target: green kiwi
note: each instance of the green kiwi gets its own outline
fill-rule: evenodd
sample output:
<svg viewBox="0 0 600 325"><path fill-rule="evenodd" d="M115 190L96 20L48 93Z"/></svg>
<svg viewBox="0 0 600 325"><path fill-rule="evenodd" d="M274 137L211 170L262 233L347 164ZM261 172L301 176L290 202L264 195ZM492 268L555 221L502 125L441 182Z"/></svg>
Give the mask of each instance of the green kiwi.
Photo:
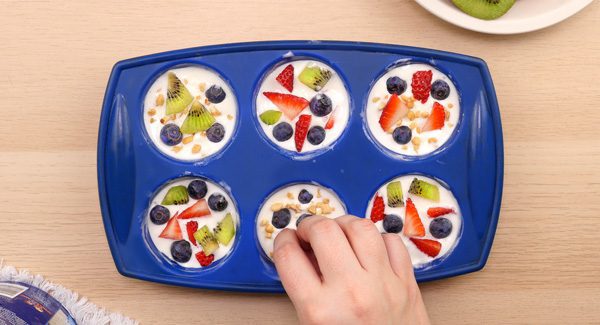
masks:
<svg viewBox="0 0 600 325"><path fill-rule="evenodd" d="M224 245L228 245L231 240L235 234L235 227L231 213L227 213L225 217L219 222L214 230L214 234L218 242Z"/></svg>
<svg viewBox="0 0 600 325"><path fill-rule="evenodd" d="M273 125L278 122L282 114L282 112L281 111L273 110L269 110L264 112L259 116L261 120L261 121L267 125Z"/></svg>
<svg viewBox="0 0 600 325"><path fill-rule="evenodd" d="M191 134L202 131L208 130L216 121L214 117L206 108L206 107L197 101L194 101L190 110L180 129L182 133L187 134Z"/></svg>
<svg viewBox="0 0 600 325"><path fill-rule="evenodd" d="M213 233L209 229L206 225L196 231L193 235L196 240L201 246L203 250L206 255L210 255L219 248L219 244Z"/></svg>
<svg viewBox="0 0 600 325"><path fill-rule="evenodd" d="M175 186L170 188L167 193L160 204L164 205L176 205L185 204L189 202L189 197L186 186L179 185L181 186Z"/></svg>
<svg viewBox="0 0 600 325"><path fill-rule="evenodd" d="M391 207L400 207L404 206L403 196L401 184L399 181L395 181L390 183L387 185L387 196L388 206Z"/></svg>
<svg viewBox="0 0 600 325"><path fill-rule="evenodd" d="M325 85L331 79L332 75L331 71L317 66L306 66L298 76L299 81L301 82L315 91L321 90Z"/></svg>
<svg viewBox="0 0 600 325"><path fill-rule="evenodd" d="M434 201L439 201L440 197L439 190L438 186L416 178L414 178L409 188L408 192L415 195Z"/></svg>
<svg viewBox="0 0 600 325"><path fill-rule="evenodd" d="M489 20L497 19L506 13L512 7L516 0L452 0L453 3L461 10L467 14L480 19Z"/></svg>
<svg viewBox="0 0 600 325"><path fill-rule="evenodd" d="M193 97L185 86L181 81L173 72L169 72L168 75L167 100L166 101L166 114L169 115L179 113L185 110L192 101L193 101Z"/></svg>

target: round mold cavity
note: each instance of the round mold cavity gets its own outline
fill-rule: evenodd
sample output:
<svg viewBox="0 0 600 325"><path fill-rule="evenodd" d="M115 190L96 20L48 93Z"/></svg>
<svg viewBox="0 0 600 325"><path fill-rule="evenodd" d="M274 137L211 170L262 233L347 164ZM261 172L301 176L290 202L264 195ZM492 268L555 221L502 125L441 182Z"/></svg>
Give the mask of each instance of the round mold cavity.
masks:
<svg viewBox="0 0 600 325"><path fill-rule="evenodd" d="M184 176L168 181L157 189L150 199L149 205L144 214L142 225L146 244L154 256L161 262L180 271L193 271L213 269L225 262L237 246L240 226L240 218L236 203L226 185L221 184L202 176ZM214 230L218 223L230 213L232 217L236 233L227 245L220 243L218 249L211 254L215 256L213 262L206 266L201 266L195 255L203 251L200 243L193 245L187 231L187 223L196 221L199 230L205 225L214 235ZM203 198L197 199L190 197L188 203L176 205L165 205L161 204L168 190L176 186L183 186L187 188L190 183L196 180L200 180L205 182L207 186L207 193ZM180 219L173 221L178 225L181 232L181 239L161 238L160 235L176 215L182 215L185 210L195 205L201 208L196 211L207 211L211 214L192 218ZM190 243L192 253L189 261L181 263L174 260L170 251L172 244L180 239ZM153 223L150 218L150 212L157 205L163 206L169 210L170 217L169 222L158 225ZM221 211L216 211L204 205L201 201L207 202L212 194L222 194L228 203L227 207ZM204 214L197 212L198 215Z"/></svg>
<svg viewBox="0 0 600 325"><path fill-rule="evenodd" d="M288 53L274 62L265 69L255 88L253 113L257 127L267 143L286 156L299 160L307 160L326 152L338 143L344 135L347 128L352 110L352 104L345 78L340 72L339 68L324 58L311 54L297 53ZM326 95L332 100L332 112L323 117L316 116L312 113L309 104L293 119L289 119L284 113L274 125L268 125L261 121L260 114L270 110L282 111L271 100L264 95L265 92L270 92L301 97L309 103L317 95ZM325 139L319 144L314 145L305 139L302 149L299 153L295 145L296 125L300 115L311 115L310 128L317 126L325 129ZM298 76L306 66L316 66L332 71L332 76L322 89L315 91L298 80ZM275 79L289 64L294 67L293 90L291 93ZM280 123L287 123L293 128L293 135L286 141L277 141L273 135L273 128ZM327 128L328 123L333 116L332 127Z"/></svg>
<svg viewBox="0 0 600 325"><path fill-rule="evenodd" d="M406 160L425 158L439 153L449 147L459 130L463 113L462 108L459 88L449 74L444 72L432 62L409 60L404 60L395 63L384 69L371 85L366 101L363 106L363 122L364 128L370 140L381 150L389 156ZM386 132L381 127L379 121L385 106L393 95L388 92L386 82L390 77L399 77L406 82L406 89L399 97L409 108L408 113ZM431 85L438 80L446 82L451 90L448 97L442 100L434 99L429 92L425 103L419 100L414 99L412 91L412 82L413 74L418 71L432 71ZM438 130L420 132L432 111L435 101L444 107L444 126ZM405 145L394 141L393 130L401 126L405 126L411 129L411 138Z"/></svg>
<svg viewBox="0 0 600 325"><path fill-rule="evenodd" d="M442 181L420 174L406 174L394 178L382 184L372 196L369 201L365 215L367 218L371 217L371 212L373 205L376 196L381 196L385 205L384 215L397 215L402 221L402 229L397 235L401 237L410 254L414 268L423 270L436 266L452 253L461 237L463 220L459 204L451 190ZM407 224L405 215L409 199L417 210L419 218L425 229L425 236L408 236L406 233ZM434 201L408 192L411 184L416 179L437 186L439 193L439 201ZM435 238L430 231L430 225L436 219L441 220L441 218L446 218L452 223L452 230L448 236L444 238ZM434 257L429 256L420 250L409 238L413 238L417 240L433 240L441 244L441 248L438 254ZM391 204L395 207L390 206L390 201L388 197L388 185L394 182L399 182L401 187L402 197L402 204ZM433 218L428 215L429 208L445 208L450 209L453 211ZM374 223L381 233L387 233L383 226L384 220L380 220Z"/></svg>
<svg viewBox="0 0 600 325"><path fill-rule="evenodd" d="M273 243L277 235L285 228L292 229L296 229L296 223L299 217L305 214L319 214L330 218L334 218L347 214L347 210L345 205L336 192L331 189L314 182L293 182L285 185L274 190L262 203L256 218L256 232L257 244L262 256L268 261L272 261L271 257L273 250ZM288 209L291 216L289 223L284 228L277 228L272 222L272 218L275 210L280 208ZM301 203L298 198L301 190L307 190L312 196L312 200L306 203ZM318 210L312 210L313 208L317 209L317 205L322 205ZM324 203L329 208L322 208ZM333 210L323 210L331 208Z"/></svg>
<svg viewBox="0 0 600 325"><path fill-rule="evenodd" d="M142 116L145 133L148 142L162 154L172 159L188 162L198 162L205 163L219 156L231 143L237 130L239 113L236 94L230 84L216 68L196 62L186 61L168 67L157 72L157 77L149 81L145 88L143 100ZM168 124L174 124L181 127L187 117L192 104L187 105L181 113L166 115L166 109L168 78L169 73L174 73L188 91L193 99L203 105L208 112L215 120L213 126L218 123L222 125L225 132L221 141L213 142L207 136L207 131L199 131L192 134L183 134L181 142L175 145L168 145L161 140L161 129ZM213 85L222 89L225 93L225 99L219 103L211 103L206 97L206 91Z"/></svg>

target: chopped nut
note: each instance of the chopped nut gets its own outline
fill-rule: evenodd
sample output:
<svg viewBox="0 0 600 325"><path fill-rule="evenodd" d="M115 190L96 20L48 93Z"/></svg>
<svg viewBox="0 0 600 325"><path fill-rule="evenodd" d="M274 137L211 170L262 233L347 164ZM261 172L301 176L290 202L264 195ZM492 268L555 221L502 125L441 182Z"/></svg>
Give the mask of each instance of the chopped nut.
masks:
<svg viewBox="0 0 600 325"><path fill-rule="evenodd" d="M150 116L154 116L156 114L156 110L157 109L153 108L149 110L147 114Z"/></svg>
<svg viewBox="0 0 600 325"><path fill-rule="evenodd" d="M218 116L222 115L221 111L220 111L216 108L212 108L211 110L211 114L214 116Z"/></svg>
<svg viewBox="0 0 600 325"><path fill-rule="evenodd" d="M201 98L201 97L202 96L198 95L194 97L196 98L195 99L199 101Z"/></svg>
<svg viewBox="0 0 600 325"><path fill-rule="evenodd" d="M389 94L384 97L386 100L389 99L390 95Z"/></svg>
<svg viewBox="0 0 600 325"><path fill-rule="evenodd" d="M272 233L266 233L265 236L267 239L271 239L272 237Z"/></svg>
<svg viewBox="0 0 600 325"><path fill-rule="evenodd" d="M172 152L173 150L176 154L177 153L181 151L183 147L181 146L175 146L172 148Z"/></svg>
<svg viewBox="0 0 600 325"><path fill-rule="evenodd" d="M315 204L311 204L308 208L308 212L314 215L317 214L317 206Z"/></svg>
<svg viewBox="0 0 600 325"><path fill-rule="evenodd" d="M271 209L273 212L281 210L283 208L283 204L281 203L276 203L271 205Z"/></svg>
<svg viewBox="0 0 600 325"><path fill-rule="evenodd" d="M206 131L201 131L200 134L202 137L206 137Z"/></svg>
<svg viewBox="0 0 600 325"><path fill-rule="evenodd" d="M175 119L175 115L167 115L160 119L160 122L163 124L165 124L171 120L174 120Z"/></svg>
<svg viewBox="0 0 600 325"><path fill-rule="evenodd" d="M286 208L287 208L294 211L296 213L297 213L301 212L302 208L301 210L300 204L286 204Z"/></svg>
<svg viewBox="0 0 600 325"><path fill-rule="evenodd" d="M184 84L188 85L186 84L188 84L188 80L186 79L183 80Z"/></svg>
<svg viewBox="0 0 600 325"><path fill-rule="evenodd" d="M184 144L188 144L193 141L194 136L192 135L190 136L185 137L182 139L182 143Z"/></svg>
<svg viewBox="0 0 600 325"><path fill-rule="evenodd" d="M428 143L437 143L437 138L431 137L433 138L429 138L428 140Z"/></svg>
<svg viewBox="0 0 600 325"><path fill-rule="evenodd" d="M400 96L401 100L405 102L406 103L410 101L408 97L409 96L407 96L404 94Z"/></svg>
<svg viewBox="0 0 600 325"><path fill-rule="evenodd" d="M410 101L406 104L407 106L407 107L412 109L414 106L414 101Z"/></svg>
<svg viewBox="0 0 600 325"><path fill-rule="evenodd" d="M413 145L417 145L417 146L421 144L421 139L418 137L414 137L411 141Z"/></svg>
<svg viewBox="0 0 600 325"><path fill-rule="evenodd" d="M420 133L422 132L421 127L417 127L416 129L417 133L421 134Z"/></svg>
<svg viewBox="0 0 600 325"><path fill-rule="evenodd" d="M155 102L157 106L162 106L164 103L165 102L163 94L162 93L158 95L156 99L156 102Z"/></svg>
<svg viewBox="0 0 600 325"><path fill-rule="evenodd" d="M198 87L201 92L205 92L206 86L207 85L203 82L201 83L200 83Z"/></svg>
<svg viewBox="0 0 600 325"><path fill-rule="evenodd" d="M408 119L411 121L413 121L416 117L415 112L411 111L410 110L407 114Z"/></svg>
<svg viewBox="0 0 600 325"><path fill-rule="evenodd" d="M268 224L265 229L266 232L268 233L272 233L274 232L274 228L273 225L269 224Z"/></svg>
<svg viewBox="0 0 600 325"><path fill-rule="evenodd" d="M446 108L445 111L445 119L447 122L450 118L450 110L449 112Z"/></svg>
<svg viewBox="0 0 600 325"><path fill-rule="evenodd" d="M329 204L330 200L328 198L324 198L322 202L325 204Z"/></svg>
<svg viewBox="0 0 600 325"><path fill-rule="evenodd" d="M322 213L324 214L328 214L332 213L334 209L330 206L328 205L330 204L323 204L321 208L322 209Z"/></svg>
<svg viewBox="0 0 600 325"><path fill-rule="evenodd" d="M260 222L260 226L265 226L267 225L267 221L266 219L262 219Z"/></svg>
<svg viewBox="0 0 600 325"><path fill-rule="evenodd" d="M452 108L455 106L451 103L450 103L446 106L451 109Z"/></svg>
<svg viewBox="0 0 600 325"><path fill-rule="evenodd" d="M412 122L409 124L409 128L412 130L416 128L417 128L417 124L416 122Z"/></svg>
<svg viewBox="0 0 600 325"><path fill-rule="evenodd" d="M233 118L234 117L230 114L228 114L227 117L228 120L232 120Z"/></svg>
<svg viewBox="0 0 600 325"><path fill-rule="evenodd" d="M195 144L192 148L192 153L194 153L195 154L200 152L201 150L201 145L199 144Z"/></svg>
<svg viewBox="0 0 600 325"><path fill-rule="evenodd" d="M154 118L150 118L150 123L154 123L156 120Z"/></svg>
<svg viewBox="0 0 600 325"><path fill-rule="evenodd" d="M321 192L320 189L317 189L317 198L321 198L322 194L321 196Z"/></svg>
<svg viewBox="0 0 600 325"><path fill-rule="evenodd" d="M425 118L429 117L429 113L425 111L422 111L420 114L421 118Z"/></svg>
<svg viewBox="0 0 600 325"><path fill-rule="evenodd" d="M400 148L402 148L402 150L408 150L408 146L406 145L404 145Z"/></svg>
<svg viewBox="0 0 600 325"><path fill-rule="evenodd" d="M419 152L418 151L420 147L419 145L414 145L413 143L413 148L415 152Z"/></svg>
<svg viewBox="0 0 600 325"><path fill-rule="evenodd" d="M294 197L292 193L291 192L287 192L286 196L287 196L288 199L294 199Z"/></svg>
<svg viewBox="0 0 600 325"><path fill-rule="evenodd" d="M372 100L373 104L374 103L378 102L381 98L379 97L373 97Z"/></svg>
<svg viewBox="0 0 600 325"><path fill-rule="evenodd" d="M206 97L204 101L205 103L205 105L209 105L210 103L208 99Z"/></svg>

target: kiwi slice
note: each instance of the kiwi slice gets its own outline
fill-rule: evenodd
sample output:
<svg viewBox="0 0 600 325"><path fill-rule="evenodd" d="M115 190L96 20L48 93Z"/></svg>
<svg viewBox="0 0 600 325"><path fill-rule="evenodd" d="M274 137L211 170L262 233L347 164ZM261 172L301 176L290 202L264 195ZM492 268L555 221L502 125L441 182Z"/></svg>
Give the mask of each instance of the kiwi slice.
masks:
<svg viewBox="0 0 600 325"><path fill-rule="evenodd" d="M395 181L390 183L387 185L387 196L388 206L391 207L400 207L404 206L403 196L402 191L401 184L399 181Z"/></svg>
<svg viewBox="0 0 600 325"><path fill-rule="evenodd" d="M182 133L187 134L192 134L197 132L204 131L208 130L216 121L213 115L208 111L204 105L197 101L194 101L190 110L180 129Z"/></svg>
<svg viewBox="0 0 600 325"><path fill-rule="evenodd" d="M298 77L299 81L315 91L321 90L327 83L331 79L332 75L331 71L317 66L306 66L301 72Z"/></svg>
<svg viewBox="0 0 600 325"><path fill-rule="evenodd" d="M206 255L210 255L219 248L219 244L213 233L209 229L206 225L196 231L193 235L196 240L201 246L203 250Z"/></svg>
<svg viewBox="0 0 600 325"><path fill-rule="evenodd" d="M278 122L282 114L282 112L281 111L273 110L269 110L264 112L259 116L261 120L261 121L267 125L273 125Z"/></svg>
<svg viewBox="0 0 600 325"><path fill-rule="evenodd" d="M183 111L193 101L193 97L185 86L177 76L173 72L169 72L168 75L167 100L166 101L166 114L169 115L179 113Z"/></svg>
<svg viewBox="0 0 600 325"><path fill-rule="evenodd" d="M214 234L219 243L227 246L235 234L235 227L233 221L232 215L228 212L225 217L219 222L214 230Z"/></svg>
<svg viewBox="0 0 600 325"><path fill-rule="evenodd" d="M189 202L189 197L186 186L179 185L181 186L175 186L170 188L165 196L162 201L161 205L176 205L185 204Z"/></svg>
<svg viewBox="0 0 600 325"><path fill-rule="evenodd" d="M414 178L409 188L408 192L415 195L434 201L439 201L440 197L439 190L438 186L416 178Z"/></svg>
<svg viewBox="0 0 600 325"><path fill-rule="evenodd" d="M497 19L506 13L512 7L516 0L451 0L458 8L464 12L469 15L480 19L489 20Z"/></svg>

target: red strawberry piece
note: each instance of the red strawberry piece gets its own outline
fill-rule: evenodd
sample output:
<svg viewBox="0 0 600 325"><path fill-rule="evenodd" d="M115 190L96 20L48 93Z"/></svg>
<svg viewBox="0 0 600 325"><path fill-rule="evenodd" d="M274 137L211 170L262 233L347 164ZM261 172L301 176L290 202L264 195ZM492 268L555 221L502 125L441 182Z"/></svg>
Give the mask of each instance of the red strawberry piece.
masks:
<svg viewBox="0 0 600 325"><path fill-rule="evenodd" d="M383 130L387 132L391 130L399 120L406 116L409 110L408 106L399 98L397 94L392 94L388 102L383 110L379 120L379 123Z"/></svg>
<svg viewBox="0 0 600 325"><path fill-rule="evenodd" d="M296 148L298 152L301 152L304 143L310 126L312 116L310 115L305 114L301 115L296 123L295 138L295 142Z"/></svg>
<svg viewBox="0 0 600 325"><path fill-rule="evenodd" d="M195 238L193 235L198 229L198 223L195 221L191 221L186 224L186 228L188 236L189 241L195 246L197 246L197 243Z"/></svg>
<svg viewBox="0 0 600 325"><path fill-rule="evenodd" d="M444 126L445 120L445 111L444 106L435 101L432 110L428 118L422 126L421 131L422 132L430 131L440 129Z"/></svg>
<svg viewBox="0 0 600 325"><path fill-rule="evenodd" d="M420 251L431 257L436 257L439 253L441 249L441 243L437 241L428 239L424 239L410 238L410 239Z"/></svg>
<svg viewBox="0 0 600 325"><path fill-rule="evenodd" d="M176 240L182 240L183 238L181 229L178 220L178 214L175 214L167 223L165 227L159 236L161 238L171 239Z"/></svg>
<svg viewBox="0 0 600 325"><path fill-rule="evenodd" d="M433 208L429 208L427 211L428 216L432 218L437 218L437 217L452 213L454 213L454 210L450 208L438 207L431 207Z"/></svg>
<svg viewBox="0 0 600 325"><path fill-rule="evenodd" d="M178 218L181 219L187 219L201 217L211 215L208 205L205 199L200 199L202 200L199 200L193 205L184 210L179 216Z"/></svg>
<svg viewBox="0 0 600 325"><path fill-rule="evenodd" d="M290 94L286 94L271 92L264 92L263 95L267 97L272 103L278 107L289 120L294 120L301 112L305 108L309 105L309 101L301 97L295 96Z"/></svg>
<svg viewBox="0 0 600 325"><path fill-rule="evenodd" d="M405 218L404 235L411 237L415 236L420 237L425 236L425 229L423 224L420 218L417 210L414 204L410 198L406 199Z"/></svg>
<svg viewBox="0 0 600 325"><path fill-rule="evenodd" d="M327 129L332 129L335 123L335 117L333 113L332 113L329 118L325 125L324 129L329 130Z"/></svg>
<svg viewBox="0 0 600 325"><path fill-rule="evenodd" d="M207 256L202 250L195 255L200 265L204 267L210 265L214 260L214 256L215 255L211 254Z"/></svg>
<svg viewBox="0 0 600 325"><path fill-rule="evenodd" d="M294 91L293 90L294 74L294 69L293 65L289 64L289 65L285 67L283 71L276 77L276 80L285 88L290 92Z"/></svg>
<svg viewBox="0 0 600 325"><path fill-rule="evenodd" d="M426 71L418 71L414 73L412 77L412 81L411 85L413 97L417 100L420 100L423 104L428 100L430 93L432 77L432 70Z"/></svg>
<svg viewBox="0 0 600 325"><path fill-rule="evenodd" d="M385 205L383 199L384 198L378 194L380 193L377 193L374 199L372 208L371 210L370 219L375 223L384 219L384 213Z"/></svg>

